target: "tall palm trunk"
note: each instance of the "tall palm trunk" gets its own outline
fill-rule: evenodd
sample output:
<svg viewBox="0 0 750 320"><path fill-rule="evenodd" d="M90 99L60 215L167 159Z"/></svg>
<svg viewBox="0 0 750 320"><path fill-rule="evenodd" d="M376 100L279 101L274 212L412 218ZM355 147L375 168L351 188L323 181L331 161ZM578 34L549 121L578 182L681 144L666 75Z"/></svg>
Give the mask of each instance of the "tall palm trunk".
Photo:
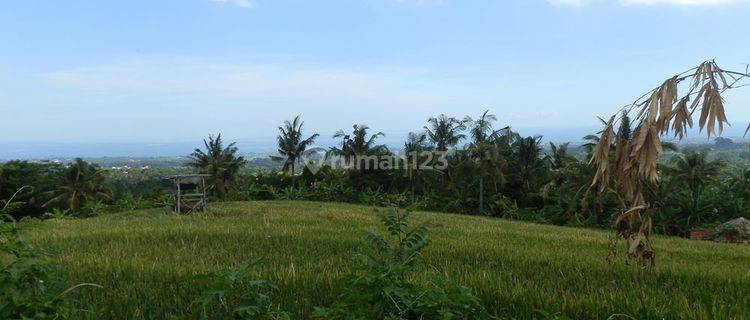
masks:
<svg viewBox="0 0 750 320"><path fill-rule="evenodd" d="M295 164L293 160L291 163L291 172L290 172L292 180L292 189L293 189L297 188L295 170Z"/></svg>

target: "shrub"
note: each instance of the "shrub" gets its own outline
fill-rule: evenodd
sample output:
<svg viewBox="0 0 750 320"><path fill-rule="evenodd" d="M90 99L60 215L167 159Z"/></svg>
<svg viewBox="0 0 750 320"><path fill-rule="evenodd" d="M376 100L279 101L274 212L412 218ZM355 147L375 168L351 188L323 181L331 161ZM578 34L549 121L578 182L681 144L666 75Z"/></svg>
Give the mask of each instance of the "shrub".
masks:
<svg viewBox="0 0 750 320"><path fill-rule="evenodd" d="M498 196L490 204L490 208L489 213L493 216L497 216L509 219L518 219L519 215L519 209L516 202L504 196Z"/></svg>
<svg viewBox="0 0 750 320"><path fill-rule="evenodd" d="M302 200L306 198L308 194L307 186L301 184L299 187L288 186L280 190L279 195L278 193L278 198L282 200Z"/></svg>
<svg viewBox="0 0 750 320"><path fill-rule="evenodd" d="M273 200L277 199L277 194L276 190L273 186L267 185L254 186L251 190L250 197L254 200Z"/></svg>
<svg viewBox="0 0 750 320"><path fill-rule="evenodd" d="M414 271L414 267L423 250L429 244L427 224L423 224L411 230L407 230L409 217L408 211L401 211L394 208L381 218L390 236L386 237L370 232L366 233L365 237L377 254L364 257L366 269L362 275L352 280L348 288L332 306L327 308L316 308L313 316L323 319L486 319L487 315L479 300L468 288L455 285L449 285L443 288L437 286L421 287L408 281L408 275Z"/></svg>
<svg viewBox="0 0 750 320"><path fill-rule="evenodd" d="M243 261L236 269L224 270L211 274L198 277L209 279L214 286L195 302L201 305L203 319L210 319L218 317L215 313L224 314L229 314L238 319L291 319L291 315L272 304L270 295L276 288L270 281L252 279L251 268L259 264L261 259Z"/></svg>
<svg viewBox="0 0 750 320"><path fill-rule="evenodd" d="M264 184L256 184L255 183L239 188L229 189L227 196L227 200L238 201L263 200L276 200L278 197L275 186Z"/></svg>
<svg viewBox="0 0 750 320"><path fill-rule="evenodd" d="M357 194L355 189L345 184L334 181L325 181L313 185L313 190L308 196L308 200L343 202L354 202L357 198Z"/></svg>
<svg viewBox="0 0 750 320"><path fill-rule="evenodd" d="M53 208L51 212L44 213L44 217L50 219L55 219L59 220L68 218L72 216L71 210L69 209L63 209Z"/></svg>
<svg viewBox="0 0 750 320"><path fill-rule="evenodd" d="M73 301L69 299L67 294L71 291L83 286L100 286L93 284L80 284L66 289L63 283L51 276L53 269L49 253L28 243L24 237L19 226L10 214L13 209L23 205L10 199L6 201L0 201L0 213L4 214L0 222L0 319L69 319L73 309Z"/></svg>
<svg viewBox="0 0 750 320"><path fill-rule="evenodd" d="M359 196L359 202L366 205L377 206L391 206L404 207L410 204L409 196L405 193L391 193L383 192L378 188L369 188L362 192Z"/></svg>

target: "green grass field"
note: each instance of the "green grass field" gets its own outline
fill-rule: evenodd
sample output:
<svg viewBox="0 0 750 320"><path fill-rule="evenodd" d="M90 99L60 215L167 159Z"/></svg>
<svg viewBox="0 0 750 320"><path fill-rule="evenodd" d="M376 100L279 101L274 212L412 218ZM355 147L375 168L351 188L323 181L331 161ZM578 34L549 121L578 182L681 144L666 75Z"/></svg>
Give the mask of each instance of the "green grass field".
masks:
<svg viewBox="0 0 750 320"><path fill-rule="evenodd" d="M28 234L33 242L55 248L64 264L60 275L69 283L91 282L103 285L104 289L83 289L76 292L76 298L92 310L81 313L80 318L103 319L178 319L199 317L199 308L191 303L205 288L190 279L194 275L234 266L244 259L262 257L264 262L257 270L257 277L274 281L280 288L275 301L300 318L308 318L313 307L330 305L345 285L344 279L361 265L357 254L368 250L361 231L366 230L382 231L378 215L381 209L355 205L308 202L215 203L206 214L183 216L167 215L165 209L138 211L81 220L52 220L30 223ZM471 287L493 313L512 318L536 318L541 310L578 319L602 319L614 314L626 314L639 319L749 319L750 312L750 246L720 244L659 237L654 240L657 254L657 269L654 274L642 276L621 262L610 264L606 260L609 233L602 231L568 228L469 216L420 212L414 214L413 222L431 221L431 240L414 280L426 282L448 279Z"/></svg>

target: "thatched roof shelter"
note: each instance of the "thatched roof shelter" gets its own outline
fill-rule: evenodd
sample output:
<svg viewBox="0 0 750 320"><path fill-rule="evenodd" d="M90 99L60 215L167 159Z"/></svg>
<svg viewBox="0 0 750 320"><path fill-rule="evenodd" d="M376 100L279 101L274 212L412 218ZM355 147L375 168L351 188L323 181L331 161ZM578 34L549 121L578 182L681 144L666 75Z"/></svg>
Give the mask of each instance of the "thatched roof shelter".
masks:
<svg viewBox="0 0 750 320"><path fill-rule="evenodd" d="M715 240L725 242L741 242L745 241L750 240L750 220L742 217L728 221L721 225L717 229L717 234Z"/></svg>
<svg viewBox="0 0 750 320"><path fill-rule="evenodd" d="M750 220L747 219L743 217L739 217L739 218L734 219L727 222L722 225L734 227L740 229L744 229L745 233L746 234L750 234Z"/></svg>

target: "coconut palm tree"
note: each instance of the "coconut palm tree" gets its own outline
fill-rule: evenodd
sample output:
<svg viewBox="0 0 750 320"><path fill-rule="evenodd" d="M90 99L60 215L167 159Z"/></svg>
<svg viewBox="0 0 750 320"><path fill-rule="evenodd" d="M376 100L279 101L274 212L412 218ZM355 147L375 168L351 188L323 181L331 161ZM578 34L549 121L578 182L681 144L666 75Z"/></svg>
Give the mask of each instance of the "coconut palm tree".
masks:
<svg viewBox="0 0 750 320"><path fill-rule="evenodd" d="M706 152L697 152L688 150L672 159L672 163L664 169L665 173L671 178L687 186L690 191L694 194L698 193L702 187L708 185L716 180L721 170L724 166L723 162L716 160L709 160Z"/></svg>
<svg viewBox="0 0 750 320"><path fill-rule="evenodd" d="M278 144L278 152L282 157L272 157L272 158L284 161L283 170L288 174L294 176L295 170L295 164L301 160L301 157L305 151L314 141L319 135L316 133L307 138L303 139L302 129L304 122L300 121L300 116L298 115L291 121L285 121L283 126L278 127L279 133L277 138Z"/></svg>
<svg viewBox="0 0 750 320"><path fill-rule="evenodd" d="M425 130L430 142L434 144L437 151L445 152L449 148L454 146L464 139L465 135L461 133L466 127L464 121L441 114L437 117L432 117L428 119L428 126L423 127Z"/></svg>
<svg viewBox="0 0 750 320"><path fill-rule="evenodd" d="M617 143L625 147L631 139L633 134L633 128L631 128L631 120L627 113L623 111L620 117L620 124L614 139L610 144L610 152L615 153ZM583 137L584 142L581 146L586 152L586 158L590 160L593 155L593 151L600 141L599 135L587 135ZM660 143L662 150L676 152L678 151L677 145L671 142L663 141ZM636 126L634 131L639 131L640 127Z"/></svg>
<svg viewBox="0 0 750 320"><path fill-rule="evenodd" d="M411 196L414 200L416 187L423 173L422 170L421 165L425 159L423 152L431 150L431 147L427 145L428 138L426 133L416 133L410 132L407 137L407 140L404 145L405 159L404 159L406 163L405 168L409 178L411 189Z"/></svg>
<svg viewBox="0 0 750 320"><path fill-rule="evenodd" d="M471 142L467 147L467 151L474 162L478 171L479 181L479 212L484 214L485 185L487 176L493 178L493 184L497 187L497 183L505 181L501 170L506 161L502 156L499 148L504 140L505 142L512 135L509 126L498 130L493 130L493 123L497 120L494 115L489 114L487 109L478 119L474 120L470 117L466 117L464 122L468 124Z"/></svg>
<svg viewBox="0 0 750 320"><path fill-rule="evenodd" d="M665 177L659 184L652 184L647 191L652 199L651 204L654 208L658 208L657 213L661 213L663 228L668 229L670 233L685 233L708 218L707 214L716 214L717 182L722 171L725 166L723 162L716 160L710 160L705 152L685 151L671 159L670 163L658 166ZM731 180L722 181L722 185L731 186Z"/></svg>
<svg viewBox="0 0 750 320"><path fill-rule="evenodd" d="M550 153L545 155L544 159L549 163L550 169L555 170L559 170L566 167L569 164L577 161L577 159L568 152L569 147L569 143L557 144L550 142Z"/></svg>
<svg viewBox="0 0 750 320"><path fill-rule="evenodd" d="M467 116L463 121L468 124L470 136L472 140L472 144L478 145L482 143L487 141L493 134L493 124L497 119L495 115L489 114L487 109L478 119L474 120L472 118Z"/></svg>
<svg viewBox="0 0 750 320"><path fill-rule="evenodd" d="M521 190L526 194L532 191L532 185L534 180L544 173L545 165L542 155L540 143L542 138L541 136L531 136L516 140L513 144L513 149L514 155L513 159L515 163L514 175L521 186Z"/></svg>
<svg viewBox="0 0 750 320"><path fill-rule="evenodd" d="M54 190L48 193L53 197L43 205L48 207L54 204L63 204L68 209L74 212L79 212L83 205L87 202L110 197L110 190L106 188L104 181L105 179L99 166L88 163L80 158L76 158L71 165L67 167L61 172L59 186Z"/></svg>
<svg viewBox="0 0 750 320"><path fill-rule="evenodd" d="M237 175L242 167L246 165L247 161L244 157L238 154L238 149L234 142L224 147L221 134L215 136L211 135L208 140L203 140L206 151L196 148L184 165L198 169L202 173L211 175L210 180L214 190L214 195L220 198L224 198L228 187L235 181Z"/></svg>
<svg viewBox="0 0 750 320"><path fill-rule="evenodd" d="M370 128L366 125L353 125L353 130L351 134L347 134L342 130L337 131L332 138L341 138L341 147L335 147L331 148L329 153L333 155L342 157L350 164L354 161L353 165L362 172L366 167L367 157L384 155L388 153L387 146L380 144L376 144L377 139L384 136L384 133L379 132L369 135L368 131Z"/></svg>

